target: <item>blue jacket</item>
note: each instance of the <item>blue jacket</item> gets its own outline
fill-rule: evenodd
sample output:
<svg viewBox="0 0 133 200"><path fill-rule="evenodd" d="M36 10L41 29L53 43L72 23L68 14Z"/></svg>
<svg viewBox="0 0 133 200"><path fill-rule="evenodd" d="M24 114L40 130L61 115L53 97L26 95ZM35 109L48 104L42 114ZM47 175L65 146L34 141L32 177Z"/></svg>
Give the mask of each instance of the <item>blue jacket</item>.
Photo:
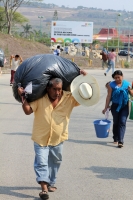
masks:
<svg viewBox="0 0 133 200"><path fill-rule="evenodd" d="M129 96L128 87L132 85L127 81L125 80L122 81L122 86L120 87L118 87L115 81L112 81L110 84L111 89L112 87L112 95L111 99L112 103L114 103L118 104L118 106L116 110L118 113L122 107L123 108L126 104L127 105L129 98Z"/></svg>

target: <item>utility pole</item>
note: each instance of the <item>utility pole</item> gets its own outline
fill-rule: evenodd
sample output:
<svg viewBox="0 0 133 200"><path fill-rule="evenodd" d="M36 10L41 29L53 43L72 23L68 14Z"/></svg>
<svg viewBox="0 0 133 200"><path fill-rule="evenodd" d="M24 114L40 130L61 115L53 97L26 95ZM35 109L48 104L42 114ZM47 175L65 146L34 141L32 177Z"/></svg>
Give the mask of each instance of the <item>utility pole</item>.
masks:
<svg viewBox="0 0 133 200"><path fill-rule="evenodd" d="M42 24L41 23L43 16L38 16L38 17L40 20L40 39L42 35L42 29L41 31L42 27Z"/></svg>
<svg viewBox="0 0 133 200"><path fill-rule="evenodd" d="M129 28L128 41L128 54L127 61L130 62L130 53L129 55L130 47L130 28Z"/></svg>
<svg viewBox="0 0 133 200"><path fill-rule="evenodd" d="M119 36L120 38L119 31L120 33L119 24L119 19L121 18L119 18L121 15L121 13L118 13L117 16L117 31L118 43L118 53L119 51L119 47L120 39Z"/></svg>
<svg viewBox="0 0 133 200"><path fill-rule="evenodd" d="M56 9L54 12L53 19L53 21L57 21L58 19L58 13Z"/></svg>
<svg viewBox="0 0 133 200"><path fill-rule="evenodd" d="M120 35L118 34L120 34L119 21L121 14L122 13L118 13L117 16L117 24L116 22L117 28L117 34L118 44L117 51L119 52L116 52L119 53L120 43ZM116 61L118 64L119 62L119 55L117 54Z"/></svg>

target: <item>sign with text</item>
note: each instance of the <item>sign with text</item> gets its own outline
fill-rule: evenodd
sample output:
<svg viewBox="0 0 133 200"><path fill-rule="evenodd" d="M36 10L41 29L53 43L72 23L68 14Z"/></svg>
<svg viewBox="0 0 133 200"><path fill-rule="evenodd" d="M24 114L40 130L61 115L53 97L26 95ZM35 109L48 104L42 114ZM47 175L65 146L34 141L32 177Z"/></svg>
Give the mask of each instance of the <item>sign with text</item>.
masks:
<svg viewBox="0 0 133 200"><path fill-rule="evenodd" d="M68 43L92 43L93 41L93 22L87 22L69 21L52 21L51 34L51 41L54 42L59 43L57 42Z"/></svg>

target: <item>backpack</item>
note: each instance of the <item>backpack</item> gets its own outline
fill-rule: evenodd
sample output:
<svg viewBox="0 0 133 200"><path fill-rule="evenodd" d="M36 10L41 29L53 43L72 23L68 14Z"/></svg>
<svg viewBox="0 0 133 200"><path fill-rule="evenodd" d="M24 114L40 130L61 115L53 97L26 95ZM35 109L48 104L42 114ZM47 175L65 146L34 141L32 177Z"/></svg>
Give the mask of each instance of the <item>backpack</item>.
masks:
<svg viewBox="0 0 133 200"><path fill-rule="evenodd" d="M108 60L108 53L107 55L104 51L102 55L103 56L103 60L106 61Z"/></svg>

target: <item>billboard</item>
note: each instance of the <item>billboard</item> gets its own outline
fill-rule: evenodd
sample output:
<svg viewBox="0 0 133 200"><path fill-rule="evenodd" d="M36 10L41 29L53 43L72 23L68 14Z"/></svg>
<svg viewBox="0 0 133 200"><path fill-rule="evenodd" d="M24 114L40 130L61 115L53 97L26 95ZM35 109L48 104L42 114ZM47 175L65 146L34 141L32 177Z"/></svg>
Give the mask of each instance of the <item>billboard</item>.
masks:
<svg viewBox="0 0 133 200"><path fill-rule="evenodd" d="M93 41L93 22L87 22L69 21L52 21L51 28L51 41L59 43L59 42L66 43L92 43Z"/></svg>

